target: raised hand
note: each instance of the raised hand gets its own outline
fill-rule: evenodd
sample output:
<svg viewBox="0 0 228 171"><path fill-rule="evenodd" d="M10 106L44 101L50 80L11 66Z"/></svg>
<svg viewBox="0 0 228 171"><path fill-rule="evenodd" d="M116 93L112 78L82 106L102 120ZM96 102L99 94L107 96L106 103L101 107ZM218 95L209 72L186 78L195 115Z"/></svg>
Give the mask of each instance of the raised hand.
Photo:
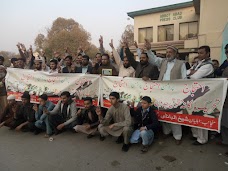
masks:
<svg viewBox="0 0 228 171"><path fill-rule="evenodd" d="M127 38L124 38L123 44L124 48L128 48L128 43Z"/></svg>
<svg viewBox="0 0 228 171"><path fill-rule="evenodd" d="M21 45L18 41L18 44L16 46L19 48L17 49L21 49Z"/></svg>
<svg viewBox="0 0 228 171"><path fill-rule="evenodd" d="M134 41L134 45L137 49L138 47L138 45L136 41Z"/></svg>
<svg viewBox="0 0 228 171"><path fill-rule="evenodd" d="M24 51L26 51L26 48L24 44L21 44L21 49Z"/></svg>
<svg viewBox="0 0 228 171"><path fill-rule="evenodd" d="M103 45L103 36L100 35L100 37L99 41L100 45L104 46Z"/></svg>
<svg viewBox="0 0 228 171"><path fill-rule="evenodd" d="M149 39L145 39L144 47L148 50L151 50L151 43L147 40Z"/></svg>
<svg viewBox="0 0 228 171"><path fill-rule="evenodd" d="M112 49L114 48L113 41L113 39L111 39L111 42L109 44Z"/></svg>

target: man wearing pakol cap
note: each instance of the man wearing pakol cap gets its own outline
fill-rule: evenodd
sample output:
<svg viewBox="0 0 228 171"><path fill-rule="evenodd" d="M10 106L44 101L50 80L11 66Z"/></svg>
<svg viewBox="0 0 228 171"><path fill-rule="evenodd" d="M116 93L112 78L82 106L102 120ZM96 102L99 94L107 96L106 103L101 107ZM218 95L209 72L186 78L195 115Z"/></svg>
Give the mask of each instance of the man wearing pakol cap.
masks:
<svg viewBox="0 0 228 171"><path fill-rule="evenodd" d="M10 127L12 125L13 121L16 116L16 113L19 109L20 105L16 102L15 97L14 95L9 95L7 98L8 103L3 112L3 113L0 114L0 129L3 125L4 126Z"/></svg>
<svg viewBox="0 0 228 171"><path fill-rule="evenodd" d="M5 84L6 69L3 65L4 59L4 57L0 56L0 65L1 63L0 68L0 113L2 113L7 104L7 94Z"/></svg>
<svg viewBox="0 0 228 171"><path fill-rule="evenodd" d="M134 119L134 132L131 137L130 141L132 144L135 143L139 143L141 138L142 140L142 145L143 145L141 150L143 153L148 151L149 146L151 145L154 139L154 132L157 131L159 124L158 119L156 114L151 107L151 102L152 104L151 98L147 96L144 96L141 100L141 107L140 107L135 111L133 105L131 108L130 112Z"/></svg>
<svg viewBox="0 0 228 171"><path fill-rule="evenodd" d="M149 58L149 62L152 64L153 64L160 68L159 80L165 81L169 80L184 79L186 78L186 72L187 74L186 67L184 61L183 61L176 59L176 57L178 50L176 47L172 46L168 46L166 50L166 58L160 58L155 55L154 54L151 50L151 45L149 41L147 39L145 42L145 47L147 51L147 54ZM182 132L181 125L165 123L162 123L163 131L163 133L167 136L172 133L174 138L175 138L176 142L177 145L181 144Z"/></svg>
<svg viewBox="0 0 228 171"><path fill-rule="evenodd" d="M18 131L28 132L29 131L33 132L35 129L35 111L33 110L33 106L30 102L30 96L28 91L24 92L22 96L21 95L22 105L16 115L15 120L14 118L14 123L11 128L12 129L14 129Z"/></svg>
<svg viewBox="0 0 228 171"><path fill-rule="evenodd" d="M124 104L119 102L120 98L120 97L119 93L115 92L111 92L109 96L110 102L112 106L109 108L104 118L103 118L101 110L96 110L99 120L101 124L97 127L101 135L100 134L100 139L102 142L105 138L105 136L111 135L117 137L119 137L116 142L119 144L123 142L124 140L124 143L121 150L127 152L129 148L129 141L133 130L132 127L132 123L131 118L130 111L128 106ZM114 122L112 124L111 120L112 121Z"/></svg>

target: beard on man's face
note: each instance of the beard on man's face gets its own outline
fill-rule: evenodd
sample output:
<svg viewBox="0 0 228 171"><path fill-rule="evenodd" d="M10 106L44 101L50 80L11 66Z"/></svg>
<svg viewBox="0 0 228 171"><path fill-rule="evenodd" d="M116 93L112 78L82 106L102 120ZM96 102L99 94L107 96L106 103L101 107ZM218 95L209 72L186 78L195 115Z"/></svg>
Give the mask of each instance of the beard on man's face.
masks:
<svg viewBox="0 0 228 171"><path fill-rule="evenodd" d="M149 62L147 61L142 61L141 59L140 63L141 65L145 65Z"/></svg>
<svg viewBox="0 0 228 171"><path fill-rule="evenodd" d="M123 64L124 68L129 68L130 66L130 64Z"/></svg>
<svg viewBox="0 0 228 171"><path fill-rule="evenodd" d="M175 57L173 56L168 56L165 58L169 61L168 62L172 61Z"/></svg>

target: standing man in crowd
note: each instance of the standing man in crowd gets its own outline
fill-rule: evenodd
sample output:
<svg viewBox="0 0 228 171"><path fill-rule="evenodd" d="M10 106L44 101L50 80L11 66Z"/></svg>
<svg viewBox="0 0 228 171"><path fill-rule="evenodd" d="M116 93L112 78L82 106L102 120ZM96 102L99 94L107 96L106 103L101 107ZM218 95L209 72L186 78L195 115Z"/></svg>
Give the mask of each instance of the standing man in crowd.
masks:
<svg viewBox="0 0 228 171"><path fill-rule="evenodd" d="M158 78L159 72L157 66L153 65L155 64L150 64L149 61L148 55L145 53L141 53L140 60L140 62L136 61L134 58L134 54L130 52L130 50L127 42L124 42L124 46L126 55L132 66L136 71L135 72L135 77L137 78L141 78L145 81L150 80L157 80Z"/></svg>
<svg viewBox="0 0 228 171"><path fill-rule="evenodd" d="M113 41L112 39L110 44L109 44L112 49L113 55L116 63L119 68L119 75L117 76L122 77L134 77L135 75L135 70L131 65L127 57L125 57L124 56L123 61L121 59L118 53L115 49L113 45Z"/></svg>
<svg viewBox="0 0 228 171"><path fill-rule="evenodd" d="M223 108L223 112L221 122L221 129L222 141L221 143L227 146L228 146L228 94L227 92L226 97ZM219 68L217 72L220 72L220 75L222 72L222 78L227 78L228 80L228 43L225 47L225 53L227 57L227 58ZM228 148L227 151L226 150L225 154L228 158Z"/></svg>
<svg viewBox="0 0 228 171"><path fill-rule="evenodd" d="M189 79L193 79L210 78L214 78L214 69L213 64L210 58L210 47L208 46L200 46L198 50L198 55L199 61L195 64L187 71L187 75ZM195 145L202 145L207 143L208 141L208 130L201 129L197 128L192 128L193 140L197 140L192 144Z"/></svg>
<svg viewBox="0 0 228 171"><path fill-rule="evenodd" d="M61 72L64 73L75 73L76 71L76 67L73 65L72 60L72 56L66 56L65 59L65 65L66 65L64 68L63 67Z"/></svg>
<svg viewBox="0 0 228 171"><path fill-rule="evenodd" d="M77 73L81 73L92 74L92 66L89 65L89 56L85 55L82 57L82 62L80 67L77 67L76 72Z"/></svg>
<svg viewBox="0 0 228 171"><path fill-rule="evenodd" d="M0 115L3 112L7 104L7 93L5 83L6 69L3 64L4 62L4 57L2 56L0 56Z"/></svg>
<svg viewBox="0 0 228 171"><path fill-rule="evenodd" d="M176 59L176 54L177 56L178 49L173 46L168 46L166 50L166 58L162 58L155 56L151 49L151 45L149 41L147 40L145 40L145 47L147 51L147 54L149 58L149 62L154 65L155 65L159 68L160 68L159 80L163 81L170 80L181 79L185 79L186 77L186 67L184 61L183 61ZM172 133L174 138L175 138L177 146L181 144L182 132L182 130L181 125L166 123L162 123L163 131L166 137L170 134Z"/></svg>
<svg viewBox="0 0 228 171"><path fill-rule="evenodd" d="M219 77L221 77L223 73L223 72L228 66L228 43L225 47L225 53L227 57L227 59L222 63L220 67L215 70L215 75Z"/></svg>

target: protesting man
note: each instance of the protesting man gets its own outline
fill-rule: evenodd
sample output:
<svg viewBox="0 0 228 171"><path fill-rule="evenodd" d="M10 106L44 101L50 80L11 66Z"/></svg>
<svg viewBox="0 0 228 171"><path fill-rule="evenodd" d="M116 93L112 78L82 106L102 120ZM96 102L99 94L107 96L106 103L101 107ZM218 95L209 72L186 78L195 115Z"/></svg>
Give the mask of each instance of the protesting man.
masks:
<svg viewBox="0 0 228 171"><path fill-rule="evenodd" d="M41 94L43 95L39 96L39 107L35 104L33 107L33 108L35 111L35 116L36 120L35 124L36 128L34 133L35 135L39 134L42 130L46 130L46 134L45 137L49 137L52 133L52 131L49 122L47 114L46 114L43 112L46 108L48 111L52 111L55 106L52 102L48 100L48 96L45 94Z"/></svg>
<svg viewBox="0 0 228 171"><path fill-rule="evenodd" d="M22 105L19 110L19 111L16 116L14 124L13 123L12 128L16 128L14 129L18 131L22 130L24 132L29 132L27 131L34 132L35 130L35 111L33 110L33 106L30 102L30 98L29 92L24 92L22 96L21 95Z"/></svg>
<svg viewBox="0 0 228 171"><path fill-rule="evenodd" d="M127 42L124 42L125 51L126 55L127 56L129 60L131 65L133 66L136 71L135 72L135 77L137 78L141 78L145 81L152 80L157 80L158 78L159 73L158 69L154 64L150 64L149 61L148 55L145 53L141 53L140 60L140 62L136 61L134 58L134 54L130 52L130 50Z"/></svg>
<svg viewBox="0 0 228 171"><path fill-rule="evenodd" d="M16 119L16 112L19 110L20 106L17 102L16 103L15 97L14 95L10 95L7 97L8 103L3 112L3 113L0 114L0 128L4 126L11 127L13 123L14 119L15 117Z"/></svg>
<svg viewBox="0 0 228 171"><path fill-rule="evenodd" d="M48 111L45 107L43 111L44 113L49 115L49 122L52 129L56 135L60 133L64 128L67 129L73 130L73 127L76 126L77 122L76 120L77 118L76 111L77 113L76 104L72 99L70 93L67 91L63 91L60 96L61 100L59 100L57 104L52 111Z"/></svg>
<svg viewBox="0 0 228 171"><path fill-rule="evenodd" d="M82 73L91 74L92 72L92 68L89 64L89 56L85 55L82 57L82 62L80 67L77 67L76 72L77 73Z"/></svg>
<svg viewBox="0 0 228 171"><path fill-rule="evenodd" d="M50 70L47 72L52 73L58 73L58 67L57 69L58 65L58 60L54 59L51 59L50 62Z"/></svg>
<svg viewBox="0 0 228 171"><path fill-rule="evenodd" d="M135 70L131 65L127 57L125 57L124 56L123 61L121 59L118 53L115 49L113 45L113 41L112 39L110 44L109 44L112 49L113 55L116 63L119 68L119 75L117 76L122 77L134 77L135 73Z"/></svg>
<svg viewBox="0 0 228 171"><path fill-rule="evenodd" d="M119 102L120 98L120 97L119 93L115 92L111 92L109 96L110 101L112 106L109 108L104 118L102 115L102 111L98 109L97 112L99 119L100 123L101 123L98 127L98 129L100 133L101 134L100 139L102 142L105 138L105 136L111 135L117 137L119 137L117 141L117 143L122 143L123 140L124 142L122 149L123 151L127 152L129 148L129 142L132 132L132 124L130 112L128 106L124 104ZM112 119L114 123L110 124Z"/></svg>
<svg viewBox="0 0 228 171"><path fill-rule="evenodd" d="M5 108L7 104L7 93L5 83L6 69L3 65L4 59L4 57L0 56L0 113L2 113Z"/></svg>
<svg viewBox="0 0 228 171"><path fill-rule="evenodd" d="M97 128L99 124L98 116L96 112L96 108L93 104L92 99L91 97L86 97L84 100L84 105L85 109L83 110L79 110L77 113L78 119L82 124L83 125L78 125L74 127L74 128L76 132L80 132L84 133L88 135L87 138L92 138L97 130Z"/></svg>
<svg viewBox="0 0 228 171"><path fill-rule="evenodd" d="M149 147L152 143L154 138L154 131L157 131L159 124L158 119L156 114L151 107L151 102L152 104L151 98L147 96L144 96L141 100L141 107L139 107L135 112L134 107L135 106L131 106L131 114L134 118L134 132L131 137L130 142L133 143L139 143L141 138L142 140L142 146L143 144L141 151L143 152L147 152Z"/></svg>
<svg viewBox="0 0 228 171"><path fill-rule="evenodd" d="M188 78L193 79L209 78L213 78L214 76L214 69L213 64L210 58L210 47L208 46L201 46L198 50L198 55L199 61L188 70L187 73ZM192 144L195 145L202 145L207 143L208 141L208 130L196 128L192 128L193 140L197 140Z"/></svg>
<svg viewBox="0 0 228 171"><path fill-rule="evenodd" d="M66 67L62 68L62 71L60 72L65 73L75 73L76 71L76 67L73 65L72 60L72 56L66 56L64 62L65 60Z"/></svg>
<svg viewBox="0 0 228 171"><path fill-rule="evenodd" d="M147 51L147 54L149 58L149 62L154 65L156 65L159 69L160 67L160 72L158 80L167 81L167 80L184 79L186 78L186 67L184 61L183 61L176 59L176 54L177 56L178 49L173 46L168 46L166 50L166 58L162 58L155 56L151 49L151 45L149 41L147 40L145 40L145 47ZM162 123L163 131L166 137L170 134L172 133L174 138L175 138L177 146L181 144L182 132L182 130L181 125L165 123Z"/></svg>

